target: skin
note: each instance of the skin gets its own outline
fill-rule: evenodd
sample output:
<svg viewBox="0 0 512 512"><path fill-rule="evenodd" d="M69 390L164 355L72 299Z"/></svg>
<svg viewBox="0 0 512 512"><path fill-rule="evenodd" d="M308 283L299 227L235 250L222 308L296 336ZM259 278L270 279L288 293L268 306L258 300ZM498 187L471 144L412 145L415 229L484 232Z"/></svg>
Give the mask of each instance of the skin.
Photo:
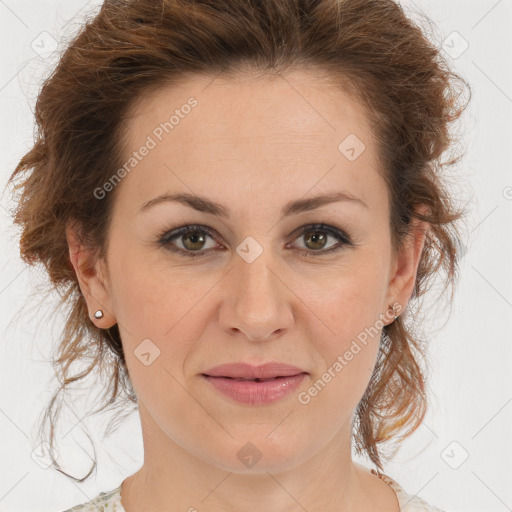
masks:
<svg viewBox="0 0 512 512"><path fill-rule="evenodd" d="M235 79L194 76L178 86L166 87L141 100L127 127L127 155L139 148L156 127L193 95L199 104L118 184L106 260L96 259L93 250L79 246L71 225L67 231L71 257L93 322L104 329L118 322L129 371L138 398L145 453L143 468L123 482L121 496L126 512L138 510L293 511L400 511L394 490L367 469L352 461L350 445L352 415L365 391L376 362L381 330L362 349L307 405L298 402L298 394L308 389L348 350L358 334L384 318L384 325L393 321L388 303L406 304L412 294L427 224L414 221L410 237L392 258L387 187L379 172L375 141L361 106L343 91L322 82L319 73L299 69L281 76L260 78L245 75ZM309 373L297 392L268 405L252 406L236 402L218 392L200 376L214 365L242 360L255 364L274 360L295 365ZM163 193L189 192L205 196L231 210L231 219L222 219L175 202L161 203L140 214L141 204ZM191 223L211 227L216 239L205 234L204 245L195 246L183 236L173 240L175 246L192 253L196 246L210 252L197 259L174 254L157 243L160 234ZM337 202L279 220L281 208L286 202L343 189L367 203ZM347 232L353 244L322 256L321 251L339 242L332 236L317 244L298 230L313 223L324 223ZM349 161L337 148L348 134L356 134L367 148L355 161ZM251 264L238 255L235 249L250 235L264 250ZM148 337L161 354L147 367L133 352ZM263 456L250 468L236 454L250 441ZM102 319L93 318L99 308L105 313Z"/></svg>

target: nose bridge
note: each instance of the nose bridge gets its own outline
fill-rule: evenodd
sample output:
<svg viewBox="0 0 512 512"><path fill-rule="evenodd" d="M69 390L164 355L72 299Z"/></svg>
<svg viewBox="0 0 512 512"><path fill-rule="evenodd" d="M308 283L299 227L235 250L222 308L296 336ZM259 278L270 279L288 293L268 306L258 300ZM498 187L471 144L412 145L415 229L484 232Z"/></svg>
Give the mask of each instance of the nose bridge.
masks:
<svg viewBox="0 0 512 512"><path fill-rule="evenodd" d="M253 259L245 256L255 249L254 244L251 248L249 240L249 245L240 244L231 277L234 286L229 288L229 293L233 294L231 298L225 301L223 320L226 328L243 331L251 339L266 339L277 331L281 331L289 326L291 322L291 313L286 302L286 292L284 286L276 275L276 264L275 259L270 249L263 251ZM239 252L247 249L249 247L249 252Z"/></svg>
<svg viewBox="0 0 512 512"><path fill-rule="evenodd" d="M252 261L247 261L242 257L239 258L235 269L237 281L237 309L246 316L254 316L260 318L268 315L275 310L279 302L277 295L279 292L275 282L276 278L274 274L271 270L272 262L271 250L264 251Z"/></svg>

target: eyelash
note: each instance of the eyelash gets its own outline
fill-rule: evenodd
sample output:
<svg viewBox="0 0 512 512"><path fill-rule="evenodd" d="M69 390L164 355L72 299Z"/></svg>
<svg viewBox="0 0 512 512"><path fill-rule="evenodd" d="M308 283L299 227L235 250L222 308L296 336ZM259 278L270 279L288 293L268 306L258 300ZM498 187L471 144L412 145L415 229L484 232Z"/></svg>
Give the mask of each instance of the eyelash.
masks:
<svg viewBox="0 0 512 512"><path fill-rule="evenodd" d="M208 249L200 251L188 251L172 246L170 242L189 232L197 232L206 234L215 240L214 232L210 228L200 225L189 225L170 231L166 230L161 233L158 238L158 246L177 254L181 256L194 258L203 256L213 249ZM342 249L346 246L353 246L355 245L347 234L340 230L331 226L323 224L312 224L304 226L294 240L299 238L308 232L324 232L332 236L337 239L339 243L325 250L312 251L310 250L304 250L300 251L306 256L312 254L316 256L334 252Z"/></svg>

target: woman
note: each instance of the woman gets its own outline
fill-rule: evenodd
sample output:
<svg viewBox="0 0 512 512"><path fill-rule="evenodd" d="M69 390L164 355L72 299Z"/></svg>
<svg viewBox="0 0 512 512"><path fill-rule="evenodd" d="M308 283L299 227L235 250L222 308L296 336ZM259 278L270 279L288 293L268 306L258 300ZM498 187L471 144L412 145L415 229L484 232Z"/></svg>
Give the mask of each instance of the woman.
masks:
<svg viewBox="0 0 512 512"><path fill-rule="evenodd" d="M409 493L383 472L384 443L404 439L420 425L427 407L422 349L412 310L434 276L444 271L447 287L454 282L458 262L456 222L464 212L456 211L441 179L442 156L452 141L447 127L462 114L453 83L465 81L450 71L436 48L393 0L259 0L106 1L97 16L83 27L40 92L35 112L40 133L34 147L22 159L10 179L23 175L15 221L22 226L21 253L27 263L41 262L71 308L56 363L63 375L63 388L98 368L111 379L103 407L123 398L139 409L144 441L144 465L117 488L71 510L136 510L431 511L440 510ZM351 444L377 467L371 470L351 460ZM88 361L87 371L72 373L71 362ZM53 426L56 394L46 413Z"/></svg>

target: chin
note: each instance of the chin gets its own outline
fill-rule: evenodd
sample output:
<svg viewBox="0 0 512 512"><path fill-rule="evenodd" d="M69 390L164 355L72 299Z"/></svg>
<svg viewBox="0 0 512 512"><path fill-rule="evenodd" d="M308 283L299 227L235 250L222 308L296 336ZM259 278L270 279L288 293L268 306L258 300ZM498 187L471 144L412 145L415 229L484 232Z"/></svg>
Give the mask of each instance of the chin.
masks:
<svg viewBox="0 0 512 512"><path fill-rule="evenodd" d="M224 470L239 474L263 474L291 470L307 458L306 454L300 454L297 450L297 446L304 446L304 440L302 436L302 443L291 442L290 438L284 430L278 439L269 437L269 432L276 428L276 425L260 424L262 425L251 425L249 429L247 425L238 425L245 429L245 435L238 436L234 434L233 429L226 428L234 437L222 446L217 446L211 456L211 462Z"/></svg>

